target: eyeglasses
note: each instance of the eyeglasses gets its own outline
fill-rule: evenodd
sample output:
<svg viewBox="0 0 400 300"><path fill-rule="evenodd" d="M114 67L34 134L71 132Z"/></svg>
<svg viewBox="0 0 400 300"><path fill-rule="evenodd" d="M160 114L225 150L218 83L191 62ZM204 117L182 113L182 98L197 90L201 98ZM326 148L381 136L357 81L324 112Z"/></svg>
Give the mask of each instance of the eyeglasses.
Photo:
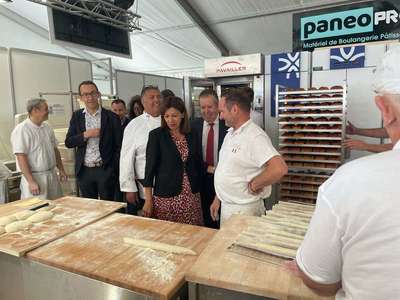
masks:
<svg viewBox="0 0 400 300"><path fill-rule="evenodd" d="M83 98L88 98L90 96L93 98L98 97L99 93L100 92L94 91L90 93L83 93L79 96Z"/></svg>

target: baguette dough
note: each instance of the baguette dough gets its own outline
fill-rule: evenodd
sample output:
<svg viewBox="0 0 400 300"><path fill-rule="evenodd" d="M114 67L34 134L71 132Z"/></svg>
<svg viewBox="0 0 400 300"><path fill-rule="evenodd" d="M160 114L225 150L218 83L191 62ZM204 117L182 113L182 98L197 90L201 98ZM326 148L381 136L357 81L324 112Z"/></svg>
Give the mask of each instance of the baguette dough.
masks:
<svg viewBox="0 0 400 300"><path fill-rule="evenodd" d="M27 220L33 223L37 223L45 221L53 217L54 214L52 212L48 211L40 211L38 212L37 212L28 218Z"/></svg>
<svg viewBox="0 0 400 300"><path fill-rule="evenodd" d="M7 215L9 216L0 217L0 226L5 226L18 220L16 218L14 215Z"/></svg>
<svg viewBox="0 0 400 300"><path fill-rule="evenodd" d="M20 221L16 221L5 226L5 230L8 234L9 233L15 232L30 228L32 226L32 222L31 222L27 220L24 220Z"/></svg>
<svg viewBox="0 0 400 300"><path fill-rule="evenodd" d="M5 233L5 229L4 226L0 226L0 235L4 233Z"/></svg>
<svg viewBox="0 0 400 300"><path fill-rule="evenodd" d="M296 253L297 251L293 249L290 249L268 244L256 242L235 242L236 245L247 248L255 250L269 254L286 257L289 258L294 258L296 257Z"/></svg>
<svg viewBox="0 0 400 300"><path fill-rule="evenodd" d="M34 214L36 213L33 211L27 210L23 210L25 211L18 212L14 214L15 218L18 220L24 220L28 218Z"/></svg>
<svg viewBox="0 0 400 300"><path fill-rule="evenodd" d="M127 237L123 238L124 243L127 243L135 246L147 248L150 248L154 250L158 250L177 254L192 255L197 255L197 253L192 250L188 248L168 244L149 240L131 238Z"/></svg>

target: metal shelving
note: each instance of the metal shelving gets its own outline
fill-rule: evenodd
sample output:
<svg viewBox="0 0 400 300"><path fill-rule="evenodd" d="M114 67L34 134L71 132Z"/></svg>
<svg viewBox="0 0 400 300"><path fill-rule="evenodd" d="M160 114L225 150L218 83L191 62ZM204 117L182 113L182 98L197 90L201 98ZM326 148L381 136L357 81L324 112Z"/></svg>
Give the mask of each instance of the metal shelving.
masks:
<svg viewBox="0 0 400 300"><path fill-rule="evenodd" d="M279 149L288 165L290 171L282 180L280 184L279 195L280 200L315 202L319 186L337 169L344 160L344 150L342 145L345 135L347 105L346 96L346 86L329 89L296 90L288 91L285 87L276 86L276 110L278 114Z"/></svg>

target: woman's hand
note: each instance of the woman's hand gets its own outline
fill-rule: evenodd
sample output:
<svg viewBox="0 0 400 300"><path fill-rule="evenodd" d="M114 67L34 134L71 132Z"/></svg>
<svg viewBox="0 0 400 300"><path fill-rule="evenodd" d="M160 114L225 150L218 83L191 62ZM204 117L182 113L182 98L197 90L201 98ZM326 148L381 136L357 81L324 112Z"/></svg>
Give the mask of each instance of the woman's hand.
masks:
<svg viewBox="0 0 400 300"><path fill-rule="evenodd" d="M152 215L153 204L152 200L146 199L142 210L143 210L143 216L146 217L151 217Z"/></svg>

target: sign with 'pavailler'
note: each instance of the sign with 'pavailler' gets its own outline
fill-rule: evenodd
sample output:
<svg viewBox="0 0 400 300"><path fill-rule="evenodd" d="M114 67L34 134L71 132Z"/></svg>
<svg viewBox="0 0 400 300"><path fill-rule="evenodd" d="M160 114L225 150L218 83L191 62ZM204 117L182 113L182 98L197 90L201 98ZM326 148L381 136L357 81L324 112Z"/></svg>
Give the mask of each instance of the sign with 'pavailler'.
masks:
<svg viewBox="0 0 400 300"><path fill-rule="evenodd" d="M323 47L333 47L343 45L355 44L400 39L400 0L390 0L386 1L371 1L341 6L320 10L310 11L293 15L293 51L310 50Z"/></svg>

